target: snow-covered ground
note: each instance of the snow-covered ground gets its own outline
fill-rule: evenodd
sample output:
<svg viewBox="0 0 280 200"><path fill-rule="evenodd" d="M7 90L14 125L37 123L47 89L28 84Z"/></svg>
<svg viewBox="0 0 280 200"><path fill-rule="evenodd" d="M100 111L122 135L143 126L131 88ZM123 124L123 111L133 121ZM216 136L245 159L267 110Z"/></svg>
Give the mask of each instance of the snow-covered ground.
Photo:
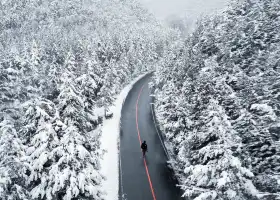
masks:
<svg viewBox="0 0 280 200"><path fill-rule="evenodd" d="M103 119L105 120L103 124L101 140L101 149L106 151L104 156L101 162L101 172L105 179L102 183L103 190L107 193L104 195L105 200L118 200L119 182L119 139L120 123L122 106L129 92L132 88L135 83L144 77L151 72L149 72L140 76L135 79L128 85L124 88L118 96L114 104L111 108L113 115L112 119Z"/></svg>

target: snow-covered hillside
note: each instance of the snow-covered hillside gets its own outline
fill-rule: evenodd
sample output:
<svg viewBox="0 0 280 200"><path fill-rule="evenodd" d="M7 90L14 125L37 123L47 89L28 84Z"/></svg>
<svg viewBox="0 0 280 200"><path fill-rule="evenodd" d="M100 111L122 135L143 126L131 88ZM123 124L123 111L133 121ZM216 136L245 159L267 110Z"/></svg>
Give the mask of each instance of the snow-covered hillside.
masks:
<svg viewBox="0 0 280 200"><path fill-rule="evenodd" d="M161 46L165 38L163 30L149 14L135 2L130 0L81 0L14 0L6 1L0 1L0 90L1 94L0 101L0 199L6 200L41 199L53 200L58 199L101 199L103 192L100 187L103 177L100 173L100 160L103 154L100 145L101 128L103 113L99 111L107 108L114 102L114 97L131 78L141 73L151 69L161 53Z"/></svg>
<svg viewBox="0 0 280 200"><path fill-rule="evenodd" d="M222 200L229 199L268 199L272 200L280 197L280 141L280 17L280 0L250 0L232 4L228 10L217 16L213 16L202 20L190 38L185 41L177 40L172 43L156 73L155 79L156 109L157 116L168 143L172 145L176 170L183 184L182 188L187 196L194 200L218 199Z"/></svg>

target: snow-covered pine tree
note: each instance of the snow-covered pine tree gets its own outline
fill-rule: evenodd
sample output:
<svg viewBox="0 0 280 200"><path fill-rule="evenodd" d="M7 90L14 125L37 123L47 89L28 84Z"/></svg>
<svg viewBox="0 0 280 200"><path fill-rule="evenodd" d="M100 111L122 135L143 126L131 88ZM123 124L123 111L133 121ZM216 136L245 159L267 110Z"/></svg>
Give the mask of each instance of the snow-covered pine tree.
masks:
<svg viewBox="0 0 280 200"><path fill-rule="evenodd" d="M25 112L23 126L21 130L21 136L24 140L25 148L25 155L22 159L26 173L26 181L28 188L31 193L32 198L43 198L47 197L49 200L51 193L48 187L51 187L47 183L48 173L51 165L54 165L53 149L58 146L58 139L57 134L53 127L53 121L57 115L54 103L48 100L44 99L38 99L36 100L31 100L25 103L23 109Z"/></svg>
<svg viewBox="0 0 280 200"><path fill-rule="evenodd" d="M28 184L33 198L54 199L65 199L69 200L74 198L89 199L99 199L100 193L98 186L102 178L98 171L99 167L98 157L100 156L96 145L98 145L98 138L101 133L97 130L93 131L97 124L91 124L91 120L87 119L87 113L84 112L83 103L80 97L75 94L69 82L59 95L59 103L58 108L51 102L46 100L42 100L35 103L27 104L26 119L26 125L24 131L27 145L26 154L24 161L27 165Z"/></svg>
<svg viewBox="0 0 280 200"><path fill-rule="evenodd" d="M99 144L98 140L100 135L100 131L98 128L98 119L93 116L90 109L88 99L92 97L94 101L95 96L89 97L86 98L86 92L88 91L94 94L95 83L90 76L83 75L77 79L73 75L73 73L69 74L73 69L73 62L68 64L63 76L64 77L59 87L60 91L60 95L58 97L58 112L63 128L58 132L59 146L54 149L53 153L57 163L49 172L51 176L51 180L47 180L54 183L54 188L52 189L57 196L58 199L71 199L75 198L84 199L100 199L101 195L99 185L103 177L99 173L99 158L101 154L99 150ZM78 86L78 83L87 84L93 88L82 88ZM86 78L92 82L86 82ZM58 175L61 179L57 180Z"/></svg>
<svg viewBox="0 0 280 200"><path fill-rule="evenodd" d="M116 94L116 90L115 86L119 84L114 76L114 67L118 67L115 64L115 60L113 57L114 53L112 52L113 50L111 45L106 42L106 43L102 44L98 44L99 47L97 53L99 64L99 69L95 70L97 72L98 80L99 90L97 94L97 106L100 107L104 107L105 111L105 115L109 107L113 103L114 99L114 95Z"/></svg>
<svg viewBox="0 0 280 200"><path fill-rule="evenodd" d="M9 200L20 199L25 200L29 199L29 193L26 186L25 172L23 168L21 159L24 154L24 148L22 142L18 136L15 128L12 119L4 119L0 124L0 183L0 199L5 199Z"/></svg>
<svg viewBox="0 0 280 200"><path fill-rule="evenodd" d="M216 100L210 100L206 110L202 112L195 129L188 133L186 141L180 150L179 157L186 163L185 166L184 172L187 178L184 182L185 195L197 199L197 200L210 198L219 199L256 199L256 190L250 179L254 176L252 172L242 166L242 164L238 157L234 155L238 153L240 146L240 139L232 129L228 117L223 109Z"/></svg>

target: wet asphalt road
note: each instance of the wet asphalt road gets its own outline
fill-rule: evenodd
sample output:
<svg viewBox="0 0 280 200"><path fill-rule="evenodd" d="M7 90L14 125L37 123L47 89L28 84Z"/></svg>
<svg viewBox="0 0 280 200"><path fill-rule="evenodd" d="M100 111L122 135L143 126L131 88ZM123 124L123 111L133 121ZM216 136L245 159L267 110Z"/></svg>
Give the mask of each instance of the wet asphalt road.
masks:
<svg viewBox="0 0 280 200"><path fill-rule="evenodd" d="M152 99L150 96L150 91L148 86L151 76L150 74L136 83L128 95L122 109L120 141L120 190L119 192L121 199L132 200L176 200L182 199L180 189L176 186L177 182L174 178L171 171L167 166L167 157L164 150L156 130L150 105ZM138 133L139 129L140 140L146 140L148 147L148 151L145 161L142 157ZM138 122L138 131L137 129L137 125L136 118Z"/></svg>

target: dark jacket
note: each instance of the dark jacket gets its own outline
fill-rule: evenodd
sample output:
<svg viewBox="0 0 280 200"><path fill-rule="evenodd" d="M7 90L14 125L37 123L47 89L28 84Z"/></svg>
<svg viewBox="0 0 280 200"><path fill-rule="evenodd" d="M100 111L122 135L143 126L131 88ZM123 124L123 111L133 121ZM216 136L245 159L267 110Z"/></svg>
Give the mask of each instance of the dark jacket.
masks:
<svg viewBox="0 0 280 200"><path fill-rule="evenodd" d="M146 143L142 143L141 145L141 149L146 150L147 150L147 144Z"/></svg>

